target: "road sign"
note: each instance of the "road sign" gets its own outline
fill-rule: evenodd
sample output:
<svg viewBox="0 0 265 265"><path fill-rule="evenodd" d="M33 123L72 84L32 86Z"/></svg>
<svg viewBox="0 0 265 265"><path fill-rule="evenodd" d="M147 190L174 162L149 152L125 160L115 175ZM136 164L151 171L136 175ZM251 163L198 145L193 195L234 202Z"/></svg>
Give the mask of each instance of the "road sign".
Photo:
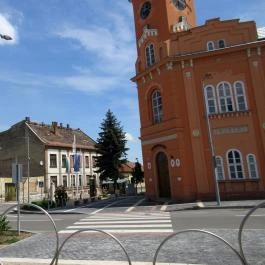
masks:
<svg viewBox="0 0 265 265"><path fill-rule="evenodd" d="M22 164L12 163L12 183L13 183L17 185L18 181L19 183L21 179L22 179L23 175L23 166Z"/></svg>

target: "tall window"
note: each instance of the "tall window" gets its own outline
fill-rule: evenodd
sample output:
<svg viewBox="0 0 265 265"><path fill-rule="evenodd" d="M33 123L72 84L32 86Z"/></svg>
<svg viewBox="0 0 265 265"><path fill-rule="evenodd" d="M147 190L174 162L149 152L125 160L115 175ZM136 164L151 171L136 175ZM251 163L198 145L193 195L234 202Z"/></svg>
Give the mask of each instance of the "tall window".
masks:
<svg viewBox="0 0 265 265"><path fill-rule="evenodd" d="M85 168L89 168L89 156L85 156Z"/></svg>
<svg viewBox="0 0 265 265"><path fill-rule="evenodd" d="M67 164L66 159L66 155L64 154L62 154L62 168L66 168Z"/></svg>
<svg viewBox="0 0 265 265"><path fill-rule="evenodd" d="M218 91L219 103L220 111L223 112L230 112L234 111L233 100L231 87L229 83L227 82L222 82L222 83L218 85L217 90Z"/></svg>
<svg viewBox="0 0 265 265"><path fill-rule="evenodd" d="M207 50L210 51L214 50L214 42L213 41L209 41L208 43L207 41Z"/></svg>
<svg viewBox="0 0 265 265"><path fill-rule="evenodd" d="M220 180L224 180L224 172L223 165L223 161L222 157L218 156L216 156L216 161L217 175L217 179Z"/></svg>
<svg viewBox="0 0 265 265"><path fill-rule="evenodd" d="M57 155L55 154L50 154L50 168L57 168Z"/></svg>
<svg viewBox="0 0 265 265"><path fill-rule="evenodd" d="M57 187L57 176L51 176L50 178L51 184L53 182L55 187Z"/></svg>
<svg viewBox="0 0 265 265"><path fill-rule="evenodd" d="M251 154L250 153L247 157L248 167L249 174L249 178L254 179L255 179L259 178L258 173L256 159L255 155Z"/></svg>
<svg viewBox="0 0 265 265"><path fill-rule="evenodd" d="M155 45L151 44L147 46L145 50L146 54L146 63L148 67L152 66L155 62L155 57L154 46Z"/></svg>
<svg viewBox="0 0 265 265"><path fill-rule="evenodd" d="M227 156L228 166L230 177L232 179L242 179L244 178L243 171L243 167L241 155L239 151L237 150L232 150L228 152Z"/></svg>
<svg viewBox="0 0 265 265"><path fill-rule="evenodd" d="M153 119L154 123L160 123L162 120L162 114L163 116L162 107L162 100L161 93L157 90L153 92L152 97L152 103Z"/></svg>
<svg viewBox="0 0 265 265"><path fill-rule="evenodd" d="M236 101L237 109L238 111L242 111L247 110L247 107L245 94L245 90L243 82L238 81L234 83L234 92Z"/></svg>
<svg viewBox="0 0 265 265"><path fill-rule="evenodd" d="M205 89L205 97L207 106L207 110L208 114L212 114L217 112L216 107L216 103L215 90L213 86L207 86Z"/></svg>
<svg viewBox="0 0 265 265"><path fill-rule="evenodd" d="M219 40L218 43L219 48L225 48L225 41L223 40Z"/></svg>
<svg viewBox="0 0 265 265"><path fill-rule="evenodd" d="M76 179L75 175L71 175L71 186L76 186Z"/></svg>
<svg viewBox="0 0 265 265"><path fill-rule="evenodd" d="M66 187L67 187L67 176L65 175L63 175L63 186Z"/></svg>

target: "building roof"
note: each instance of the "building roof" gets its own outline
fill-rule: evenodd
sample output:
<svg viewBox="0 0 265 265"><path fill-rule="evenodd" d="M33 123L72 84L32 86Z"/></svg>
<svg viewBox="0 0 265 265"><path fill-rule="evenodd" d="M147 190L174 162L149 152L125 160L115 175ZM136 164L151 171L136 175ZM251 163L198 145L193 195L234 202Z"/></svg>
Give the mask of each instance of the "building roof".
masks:
<svg viewBox="0 0 265 265"><path fill-rule="evenodd" d="M72 148L75 136L76 142L76 149L80 148L85 149L95 149L96 142L82 131L78 128L79 129L72 129L68 124L65 128L61 122L59 126L57 122L52 122L52 125L48 124L33 122L31 122L29 118L25 118L25 123L30 129L44 144L48 146L61 147L67 147Z"/></svg>

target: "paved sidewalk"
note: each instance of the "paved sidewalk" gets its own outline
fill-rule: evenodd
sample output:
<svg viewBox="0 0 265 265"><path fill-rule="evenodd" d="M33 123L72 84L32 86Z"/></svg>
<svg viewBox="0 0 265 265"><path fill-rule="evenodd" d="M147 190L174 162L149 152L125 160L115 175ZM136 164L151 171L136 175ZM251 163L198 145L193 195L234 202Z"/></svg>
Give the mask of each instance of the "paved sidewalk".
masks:
<svg viewBox="0 0 265 265"><path fill-rule="evenodd" d="M127 261L100 261L76 260L60 260L57 262L61 265L122 265L129 264L129 262ZM5 258L1 258L2 264L5 265L46 265L50 264L51 260L49 259L19 259ZM156 265L202 265L202 264L172 263L156 263ZM132 262L132 265L151 265L154 263L150 262Z"/></svg>

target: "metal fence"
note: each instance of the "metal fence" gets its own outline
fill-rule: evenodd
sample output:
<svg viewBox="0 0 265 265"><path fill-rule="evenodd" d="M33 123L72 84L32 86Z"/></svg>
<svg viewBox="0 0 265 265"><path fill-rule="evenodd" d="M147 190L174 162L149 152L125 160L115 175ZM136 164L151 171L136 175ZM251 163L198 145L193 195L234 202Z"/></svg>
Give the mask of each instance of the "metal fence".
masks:
<svg viewBox="0 0 265 265"><path fill-rule="evenodd" d="M221 237L209 231L197 229L191 229L175 232L166 237L160 244L158 248L156 249L154 257L152 263L155 265L157 264L157 258L159 253L161 249L169 240L182 234L194 233L198 234L202 234L213 238L225 245L229 249L233 252L240 262L244 265L250 265L247 261L243 247L242 241L242 237L243 231L247 221L252 214L259 209L265 207L265 201L264 201L251 209L244 217L240 224L237 240L239 245L239 251L230 243ZM53 226L54 232L56 236L56 242L54 251L54 255L51 261L50 265L58 265L59 259L65 245L70 239L74 237L80 233L90 231L97 232L103 234L108 237L112 238L117 244L121 250L124 254L129 265L132 265L132 263L129 255L123 244L112 234L102 230L96 229L82 229L71 234L64 240L59 245L59 240L58 231L55 223L53 219L49 213L45 210L39 206L33 204L26 203L14 205L8 208L0 217L1 219L9 212L15 208L25 205L34 207L39 210L43 212L50 220Z"/></svg>

